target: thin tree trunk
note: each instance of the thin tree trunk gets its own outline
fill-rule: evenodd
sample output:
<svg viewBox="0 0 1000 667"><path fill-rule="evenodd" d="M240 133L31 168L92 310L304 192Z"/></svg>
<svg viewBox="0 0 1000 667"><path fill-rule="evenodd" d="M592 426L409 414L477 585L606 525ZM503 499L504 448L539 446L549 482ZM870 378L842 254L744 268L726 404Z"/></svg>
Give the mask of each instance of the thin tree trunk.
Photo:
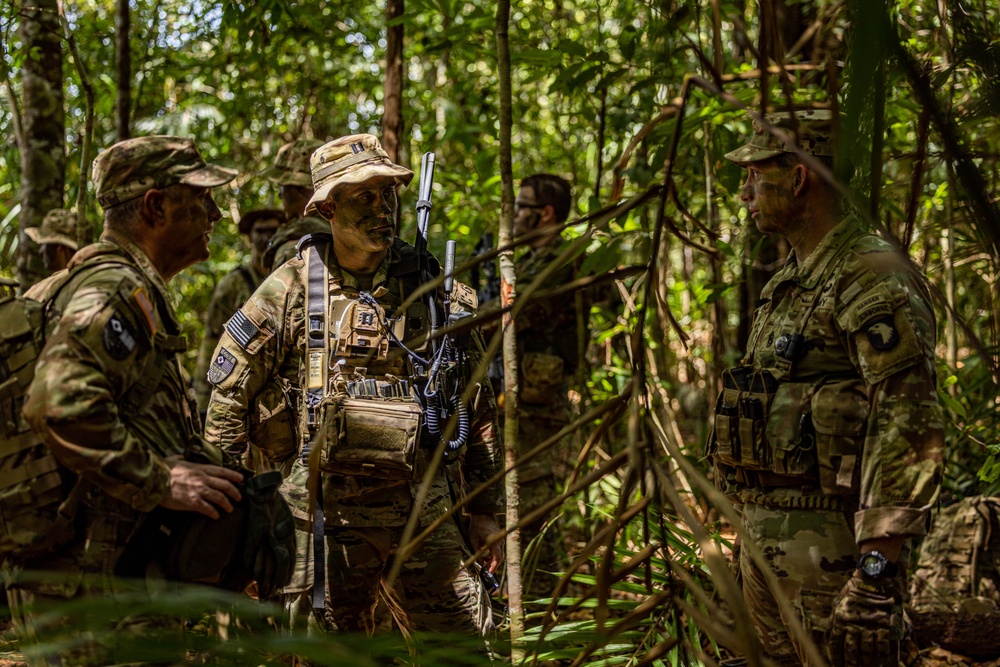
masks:
<svg viewBox="0 0 1000 667"><path fill-rule="evenodd" d="M115 25L115 31L117 67L116 131L116 140L120 141L130 138L131 88L131 62L129 41L130 33L130 11L129 0L118 0Z"/></svg>
<svg viewBox="0 0 1000 667"><path fill-rule="evenodd" d="M404 0L388 0L386 8L387 37L385 82L383 103L384 111L382 126L383 133L382 140L383 147L392 161L398 163L400 159L401 139L403 134L402 95L404 81L403 62L404 27L399 20L404 13Z"/></svg>
<svg viewBox="0 0 1000 667"><path fill-rule="evenodd" d="M92 139L94 122L94 92L88 76L87 70L80 53L73 33L63 11L62 2L59 6L60 20L78 73L85 98L85 125L82 139L76 209L78 223L76 232L78 245L82 247L90 242L91 229L88 223L87 208L87 187L90 168Z"/></svg>
<svg viewBox="0 0 1000 667"><path fill-rule="evenodd" d="M45 275L38 247L23 233L26 228L38 226L48 211L63 207L65 178L65 119L62 71L63 57L57 0L23 0L19 28L24 58L22 70L24 148L21 153L21 201L18 276L22 292Z"/></svg>
<svg viewBox="0 0 1000 667"><path fill-rule="evenodd" d="M512 99L510 54L508 36L510 12L510 0L498 0L496 15L496 39L498 62L499 112L499 163L502 187L501 214L497 246L507 249L499 254L499 267L501 275L501 303L505 308L512 305L515 294L516 282L513 258L513 185L511 135L512 129ZM506 465L509 471L505 478L507 526L513 526L519 522L519 477L515 465L519 451L518 432L518 380L516 327L512 325L510 310L503 315L503 342L505 417L504 437ZM524 659L523 633L524 625L522 595L520 531L514 530L507 535L506 543L508 598L511 628L511 660L515 665Z"/></svg>

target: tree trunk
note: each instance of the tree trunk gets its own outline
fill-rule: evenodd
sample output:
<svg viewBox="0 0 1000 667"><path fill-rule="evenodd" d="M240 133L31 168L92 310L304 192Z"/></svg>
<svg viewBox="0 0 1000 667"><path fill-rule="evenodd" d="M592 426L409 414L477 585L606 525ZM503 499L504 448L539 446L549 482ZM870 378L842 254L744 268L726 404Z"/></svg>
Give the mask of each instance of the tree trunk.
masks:
<svg viewBox="0 0 1000 667"><path fill-rule="evenodd" d="M24 232L25 228L38 226L49 210L63 207L65 176L65 125L62 42L57 0L23 0L21 11L20 36L23 47L24 61L22 69L24 150L21 155L21 201L18 276L22 292L45 275L38 249Z"/></svg>
<svg viewBox="0 0 1000 667"><path fill-rule="evenodd" d="M512 304L516 284L513 257L513 205L514 197L512 167L512 94L510 54L508 36L510 13L510 0L499 0L496 13L496 39L498 59L499 117L499 164L502 187L501 213L497 247L508 249L499 254L499 267L501 274L501 303L506 308ZM509 471L505 478L507 527L519 523L519 482L517 469L511 467L516 461L519 448L518 437L518 377L516 327L512 325L511 315L509 311L503 315L503 350L505 414L504 434L505 462ZM520 530L513 530L507 536L506 546L508 597L511 628L511 660L514 665L524 660L523 632L524 626L522 595Z"/></svg>
<svg viewBox="0 0 1000 667"><path fill-rule="evenodd" d="M403 134L402 95L404 80L403 55L404 27L398 20L404 14L404 0L388 0L386 8L387 36L385 81L383 102L384 108L382 145L392 162L400 163L401 139Z"/></svg>
<svg viewBox="0 0 1000 667"><path fill-rule="evenodd" d="M117 69L116 129L116 141L120 141L130 138L131 73L131 61L129 44L130 16L129 0L118 0L115 24L115 30Z"/></svg>

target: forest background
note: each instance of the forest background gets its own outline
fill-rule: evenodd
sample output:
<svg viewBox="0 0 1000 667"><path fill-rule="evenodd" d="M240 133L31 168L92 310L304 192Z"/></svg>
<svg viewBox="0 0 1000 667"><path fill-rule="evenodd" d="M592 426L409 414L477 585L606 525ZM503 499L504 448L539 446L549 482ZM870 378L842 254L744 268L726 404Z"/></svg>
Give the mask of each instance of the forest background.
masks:
<svg viewBox="0 0 1000 667"><path fill-rule="evenodd" d="M581 275L604 281L589 316L589 346L573 391L580 422L571 437L580 460L553 524L579 559L574 597L559 598L547 608L555 629L531 649L542 657L613 664L711 663L719 642L746 650L750 640L713 616L719 605L737 605L725 583L725 503L710 491L702 450L720 372L740 358L757 294L788 252L781 240L762 237L738 204L741 171L721 158L751 133L747 111L823 105L842 113L837 155L858 211L909 255L932 282L938 323L939 381L949 420L943 500L1000 490L997 383L1000 222L998 155L1000 148L1000 7L995 0L760 0L526 0L512 4L446 0L389 0L367 3L273 0L255 2L6 0L0 7L2 94L0 98L0 276L28 278L41 267L23 231L55 206L83 210L93 239L101 220L88 179L92 156L121 138L149 134L192 135L206 158L241 170L238 179L215 194L225 217L214 227L211 256L171 282L193 365L208 302L216 282L244 261L249 251L235 224L246 211L277 204L277 189L258 176L284 142L298 138L329 139L362 131L377 134L397 161L413 167L426 150L438 155L430 247L440 256L447 238L458 241L460 261L510 213L510 187L531 172L555 172L571 180L575 195L568 253L582 257ZM413 240L415 186L402 194L402 237Z"/></svg>

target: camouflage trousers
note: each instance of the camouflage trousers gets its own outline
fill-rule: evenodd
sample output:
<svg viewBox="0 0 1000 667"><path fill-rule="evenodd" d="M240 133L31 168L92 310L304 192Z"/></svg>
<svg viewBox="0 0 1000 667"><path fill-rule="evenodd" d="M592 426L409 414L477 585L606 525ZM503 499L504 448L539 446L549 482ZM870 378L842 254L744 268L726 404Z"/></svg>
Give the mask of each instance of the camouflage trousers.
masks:
<svg viewBox="0 0 1000 667"><path fill-rule="evenodd" d="M397 580L389 587L386 582L404 527L328 528L326 540L327 596L325 617L319 620L312 612L312 540L308 533L297 531L297 570L291 586L284 589L284 604L292 627L311 631L337 631L373 633L380 628L376 614L376 608L381 594L399 627L406 629L469 634L489 639L494 630L490 601L476 573L462 566L466 553L461 535L453 521L445 521L402 566Z"/></svg>
<svg viewBox="0 0 1000 667"><path fill-rule="evenodd" d="M102 576L98 580L81 582L80 573L65 573L55 572L35 578L8 583L7 598L23 656L32 667L95 667L109 665L178 665L186 662L184 626L182 619L131 612L148 604L148 598L137 590L109 592Z"/></svg>
<svg viewBox="0 0 1000 667"><path fill-rule="evenodd" d="M809 509L785 509L747 502L742 508L742 525L745 537L756 544L777 576L778 589L770 589L762 573L749 557L746 549L741 549L740 560L743 594L765 652L778 665L807 665L803 643L787 629L791 620L778 608L777 597L791 602L795 616L823 654L830 617L839 593L855 569L859 555L850 521L852 512ZM803 492L792 489L774 489L767 494L777 500L800 496Z"/></svg>

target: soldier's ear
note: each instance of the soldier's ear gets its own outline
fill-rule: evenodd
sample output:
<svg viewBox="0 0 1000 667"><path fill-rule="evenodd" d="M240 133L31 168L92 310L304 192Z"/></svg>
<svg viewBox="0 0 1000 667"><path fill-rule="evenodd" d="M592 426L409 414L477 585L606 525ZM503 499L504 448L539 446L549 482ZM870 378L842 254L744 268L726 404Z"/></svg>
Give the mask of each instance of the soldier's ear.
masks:
<svg viewBox="0 0 1000 667"><path fill-rule="evenodd" d="M795 196L799 196L802 194L808 179L809 170L803 163L798 163L792 167L792 176L793 192Z"/></svg>
<svg viewBox="0 0 1000 667"><path fill-rule="evenodd" d="M165 193L157 189L150 189L143 195L142 210L142 217L149 223L154 224L162 221L165 217Z"/></svg>

